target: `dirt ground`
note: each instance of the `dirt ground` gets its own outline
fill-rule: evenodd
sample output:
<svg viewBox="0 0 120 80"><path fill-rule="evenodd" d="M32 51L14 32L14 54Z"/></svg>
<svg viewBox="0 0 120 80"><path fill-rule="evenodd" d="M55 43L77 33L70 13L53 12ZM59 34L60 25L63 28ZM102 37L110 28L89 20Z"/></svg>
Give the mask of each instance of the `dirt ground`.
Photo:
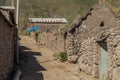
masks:
<svg viewBox="0 0 120 80"><path fill-rule="evenodd" d="M92 79L92 78L81 73L80 72L78 67L79 66L75 64L71 64L67 62L61 62L53 56L54 52L55 51L51 51L48 49L38 46L34 39L27 36L20 36L21 39L20 44L20 68L22 72L22 80L95 80L97 79ZM88 79L83 79L86 78Z"/></svg>

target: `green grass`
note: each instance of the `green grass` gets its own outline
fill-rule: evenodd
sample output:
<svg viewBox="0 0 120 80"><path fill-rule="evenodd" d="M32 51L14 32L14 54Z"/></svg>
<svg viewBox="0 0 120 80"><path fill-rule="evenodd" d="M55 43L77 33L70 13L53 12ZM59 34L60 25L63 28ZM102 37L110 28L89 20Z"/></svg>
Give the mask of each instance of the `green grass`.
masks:
<svg viewBox="0 0 120 80"><path fill-rule="evenodd" d="M6 5L5 4L6 0L0 0L0 6Z"/></svg>
<svg viewBox="0 0 120 80"><path fill-rule="evenodd" d="M111 4L117 7L120 7L120 0L108 0Z"/></svg>
<svg viewBox="0 0 120 80"><path fill-rule="evenodd" d="M67 60L67 53L65 52L61 52L59 55L61 63L62 62L66 62Z"/></svg>
<svg viewBox="0 0 120 80"><path fill-rule="evenodd" d="M38 37L40 32L38 31L33 32L35 33L35 39L37 43L38 41Z"/></svg>
<svg viewBox="0 0 120 80"><path fill-rule="evenodd" d="M54 58L55 56L57 60L58 59L62 62L66 62L67 60L67 53L65 52L57 52L53 54Z"/></svg>
<svg viewBox="0 0 120 80"><path fill-rule="evenodd" d="M19 34L25 36L29 36L30 34L30 32L26 30L24 30Z"/></svg>
<svg viewBox="0 0 120 80"><path fill-rule="evenodd" d="M120 11L116 14L118 14L119 17L120 15Z"/></svg>

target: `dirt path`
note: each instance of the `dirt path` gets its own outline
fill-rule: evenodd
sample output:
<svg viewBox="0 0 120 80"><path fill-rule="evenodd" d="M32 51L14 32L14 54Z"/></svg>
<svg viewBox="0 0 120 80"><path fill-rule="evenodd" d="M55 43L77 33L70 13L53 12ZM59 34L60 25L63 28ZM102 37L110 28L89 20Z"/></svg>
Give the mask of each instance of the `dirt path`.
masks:
<svg viewBox="0 0 120 80"><path fill-rule="evenodd" d="M37 46L34 40L34 39L31 38L27 36L21 36L20 46L21 44L20 51L20 60L21 58L20 63L21 63L20 67L22 71L22 80L80 80L78 73L79 73L78 66L74 64L64 63L60 62L60 61L55 59L55 57L53 57L54 52L51 51L45 48L40 48L42 47Z"/></svg>

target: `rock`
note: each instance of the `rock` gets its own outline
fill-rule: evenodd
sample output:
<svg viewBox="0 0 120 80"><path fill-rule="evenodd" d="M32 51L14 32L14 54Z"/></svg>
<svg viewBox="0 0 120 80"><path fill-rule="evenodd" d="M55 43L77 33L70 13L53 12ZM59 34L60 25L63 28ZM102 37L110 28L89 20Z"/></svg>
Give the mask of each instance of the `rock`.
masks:
<svg viewBox="0 0 120 80"><path fill-rule="evenodd" d="M120 67L113 69L113 79L111 80L120 80Z"/></svg>
<svg viewBox="0 0 120 80"><path fill-rule="evenodd" d="M92 77L97 78L99 77L99 69L98 65L95 65L95 63L92 67L93 71L92 69Z"/></svg>
<svg viewBox="0 0 120 80"><path fill-rule="evenodd" d="M72 55L74 56L69 56L69 60L68 61L72 63L76 63L78 58L78 56L76 55Z"/></svg>

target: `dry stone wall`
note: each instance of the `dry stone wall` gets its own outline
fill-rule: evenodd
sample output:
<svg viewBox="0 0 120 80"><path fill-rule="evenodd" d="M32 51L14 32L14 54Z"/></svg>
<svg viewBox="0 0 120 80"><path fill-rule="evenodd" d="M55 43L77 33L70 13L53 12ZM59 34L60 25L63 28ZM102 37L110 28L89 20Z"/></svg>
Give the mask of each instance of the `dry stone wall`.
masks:
<svg viewBox="0 0 120 80"><path fill-rule="evenodd" d="M52 24L54 23L50 24L40 23L29 23L29 27L39 26L38 27L40 28L40 32L54 32L59 31L62 27L63 29L66 24Z"/></svg>
<svg viewBox="0 0 120 80"><path fill-rule="evenodd" d="M108 74L108 79L119 80L119 75L115 75L118 74L120 74L119 69L120 71L120 54L119 56L120 50L120 20L116 18L109 8L104 5L100 4L99 4L95 6L94 7L89 13L89 16L88 14L81 18L81 21L78 21L78 23L75 23L74 27L67 31L67 33L66 40L62 34L56 31L57 32L44 32L39 34L38 40L38 44L42 46L46 47L54 51L60 52L65 50L67 51L68 61L70 62L77 63L79 66L80 70L91 76L98 78L100 77L99 72L100 74L100 66L101 66L100 62L101 52L101 47L102 49L101 43L104 42L106 43L107 49L106 51L108 55L108 71L107 76Z"/></svg>
<svg viewBox="0 0 120 80"><path fill-rule="evenodd" d="M95 77L98 77L98 73L97 70L98 72L99 63L99 59L98 55L99 57L98 50L98 46L96 45L98 45L94 39L85 39L81 44L80 50L78 54L80 57L78 60L78 62L80 69L88 74L89 74Z"/></svg>
<svg viewBox="0 0 120 80"><path fill-rule="evenodd" d="M111 29L109 30L110 34L108 38L107 39L108 47L108 51L109 55L108 53L109 58L109 62L108 67L109 65L109 71L110 75L108 76L113 77L117 74L114 74L113 72L114 70L120 67L120 57L119 59L120 55L119 56L120 48L120 31L119 27L115 29ZM119 73L118 72L118 74L119 74ZM116 80L117 80L117 79L116 78Z"/></svg>
<svg viewBox="0 0 120 80"><path fill-rule="evenodd" d="M98 48L99 48L98 44L94 38L90 38L82 40L81 42L80 38L81 40L81 37L77 37L79 34L76 33L74 36L74 39L72 33L71 36L73 37L69 37L67 40L68 44L67 46L68 46L67 50L68 56L68 61L74 63L78 63L80 70L86 73L87 74L88 74L94 77L98 77L99 75L99 56L100 56Z"/></svg>
<svg viewBox="0 0 120 80"><path fill-rule="evenodd" d="M30 32L30 37L35 39L35 32Z"/></svg>
<svg viewBox="0 0 120 80"><path fill-rule="evenodd" d="M39 45L50 49L56 52L64 52L66 47L65 48L66 44L66 39L65 41L64 36L62 32L63 32L64 28L66 25L67 24L46 24L42 23L44 24L38 23L30 23L31 28L33 26L39 26L40 30L37 32L39 33L38 38L38 43ZM31 32L30 35L32 38L36 38L38 36L35 36L35 32Z"/></svg>
<svg viewBox="0 0 120 80"><path fill-rule="evenodd" d="M76 27L77 23L72 29L68 31L67 36L67 48L68 60L71 62L76 62L79 66L80 70L86 73L87 74L97 78L99 77L100 69L100 65L101 47L100 43L103 42L107 43L107 47L108 61L108 79L119 80L119 75L115 75L118 74L120 74L118 71L120 67L120 54L119 56L120 50L120 20L116 18L109 8L108 9L105 5L99 4L95 6L91 12L90 10L90 15L86 15L86 16L80 19L83 21L78 23L81 24Z"/></svg>
<svg viewBox="0 0 120 80"><path fill-rule="evenodd" d="M64 41L64 37L61 33L55 32L57 33L47 33L43 32L45 33L40 33L38 39L38 44L41 46L43 46L52 50L56 52L60 52L64 51L65 47Z"/></svg>

